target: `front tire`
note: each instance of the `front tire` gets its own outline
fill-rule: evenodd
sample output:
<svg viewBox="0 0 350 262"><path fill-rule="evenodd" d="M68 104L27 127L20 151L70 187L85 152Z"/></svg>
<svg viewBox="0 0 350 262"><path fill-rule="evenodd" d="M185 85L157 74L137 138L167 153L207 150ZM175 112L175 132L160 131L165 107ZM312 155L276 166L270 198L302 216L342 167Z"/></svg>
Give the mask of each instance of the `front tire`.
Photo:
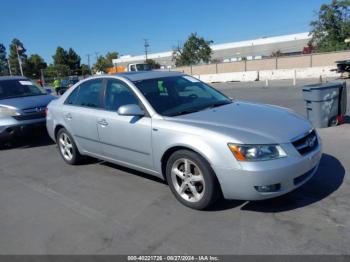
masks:
<svg viewBox="0 0 350 262"><path fill-rule="evenodd" d="M83 158L83 157L79 152L73 138L65 128L61 128L58 132L57 135L57 139L56 139L58 147L60 154L65 162L71 165L76 165L82 162Z"/></svg>
<svg viewBox="0 0 350 262"><path fill-rule="evenodd" d="M166 167L166 178L171 190L177 199L179 201L186 206L194 209L201 210L206 209L212 205L218 198L220 192L215 174L208 162L202 157L196 153L188 150L179 150L172 154L168 160Z"/></svg>

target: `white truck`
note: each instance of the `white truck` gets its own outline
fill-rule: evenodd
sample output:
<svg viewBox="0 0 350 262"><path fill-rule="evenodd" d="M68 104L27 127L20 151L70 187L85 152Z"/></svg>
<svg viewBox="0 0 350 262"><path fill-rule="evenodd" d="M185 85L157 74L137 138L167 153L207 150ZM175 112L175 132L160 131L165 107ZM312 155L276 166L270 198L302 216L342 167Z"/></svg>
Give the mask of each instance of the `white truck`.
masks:
<svg viewBox="0 0 350 262"><path fill-rule="evenodd" d="M149 64L143 63L136 63L132 64L129 64L126 71L148 71L152 70L151 66Z"/></svg>

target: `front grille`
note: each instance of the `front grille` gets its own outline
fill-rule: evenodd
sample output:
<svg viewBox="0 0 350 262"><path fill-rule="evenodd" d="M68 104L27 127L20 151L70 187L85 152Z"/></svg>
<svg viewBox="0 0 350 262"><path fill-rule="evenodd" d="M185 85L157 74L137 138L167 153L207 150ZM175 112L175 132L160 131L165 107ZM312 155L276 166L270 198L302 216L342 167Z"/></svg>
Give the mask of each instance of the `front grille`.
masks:
<svg viewBox="0 0 350 262"><path fill-rule="evenodd" d="M14 116L15 119L19 121L37 119L44 118L46 117L45 112L45 106L39 106L34 108L30 108L24 109L22 110L23 114L16 116Z"/></svg>
<svg viewBox="0 0 350 262"><path fill-rule="evenodd" d="M315 131L313 129L313 131L301 138L293 142L292 143L300 154L303 155L304 155L312 151L317 148L318 144L318 141L317 136Z"/></svg>
<svg viewBox="0 0 350 262"><path fill-rule="evenodd" d="M315 166L314 168L313 168L309 171L302 175L295 178L294 181L294 185L298 185L300 184L309 178L316 168Z"/></svg>

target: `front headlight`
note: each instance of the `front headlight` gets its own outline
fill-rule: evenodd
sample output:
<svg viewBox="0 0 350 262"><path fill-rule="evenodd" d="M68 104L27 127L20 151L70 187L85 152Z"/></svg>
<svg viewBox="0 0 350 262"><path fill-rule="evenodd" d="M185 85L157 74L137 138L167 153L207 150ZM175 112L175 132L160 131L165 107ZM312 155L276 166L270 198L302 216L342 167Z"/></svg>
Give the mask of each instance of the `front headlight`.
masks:
<svg viewBox="0 0 350 262"><path fill-rule="evenodd" d="M20 115L16 110L15 108L10 107L0 106L0 117L4 117L15 116Z"/></svg>
<svg viewBox="0 0 350 262"><path fill-rule="evenodd" d="M288 156L287 155L280 145L241 145L233 144L229 143L228 145L230 150L238 161L263 161L276 159L284 157Z"/></svg>

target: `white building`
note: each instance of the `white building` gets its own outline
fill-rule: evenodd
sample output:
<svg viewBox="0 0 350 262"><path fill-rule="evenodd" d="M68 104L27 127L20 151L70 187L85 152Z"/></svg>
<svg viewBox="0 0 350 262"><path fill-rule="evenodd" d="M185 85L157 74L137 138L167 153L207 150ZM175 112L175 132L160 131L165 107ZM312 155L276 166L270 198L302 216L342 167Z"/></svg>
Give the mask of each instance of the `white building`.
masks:
<svg viewBox="0 0 350 262"><path fill-rule="evenodd" d="M308 33L298 33L300 34L295 34L271 37L265 37L252 40L210 45L213 51L212 58L213 60L221 62L228 62L239 61L244 58L248 60L260 59L271 56L275 52L279 51L283 54L289 55L294 54L300 54L307 45L311 37ZM148 58L156 61L165 68L174 67L174 61L172 61L172 51L165 52L155 53L148 54ZM116 66L126 65L132 63L143 63L145 60L145 55L134 56L128 55L113 60L113 64Z"/></svg>

